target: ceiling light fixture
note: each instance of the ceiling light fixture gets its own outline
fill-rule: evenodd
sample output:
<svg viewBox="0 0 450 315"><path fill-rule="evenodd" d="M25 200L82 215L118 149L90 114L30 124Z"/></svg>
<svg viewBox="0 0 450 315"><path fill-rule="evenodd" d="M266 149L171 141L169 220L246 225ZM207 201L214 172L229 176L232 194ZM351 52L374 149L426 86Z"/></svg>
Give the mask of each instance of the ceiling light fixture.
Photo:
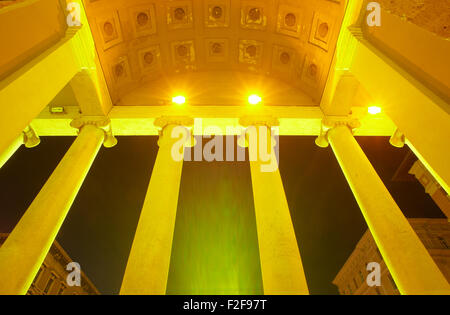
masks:
<svg viewBox="0 0 450 315"><path fill-rule="evenodd" d="M180 96L176 96L172 98L172 102L178 105L182 105L186 103L186 98L184 96L178 95Z"/></svg>
<svg viewBox="0 0 450 315"><path fill-rule="evenodd" d="M373 115L377 115L378 114L382 112L380 111L382 111L380 107L376 106L370 106L368 109L369 114Z"/></svg>
<svg viewBox="0 0 450 315"><path fill-rule="evenodd" d="M253 105L257 105L261 103L262 102L262 98L259 96L255 94L248 96L248 100L249 104Z"/></svg>

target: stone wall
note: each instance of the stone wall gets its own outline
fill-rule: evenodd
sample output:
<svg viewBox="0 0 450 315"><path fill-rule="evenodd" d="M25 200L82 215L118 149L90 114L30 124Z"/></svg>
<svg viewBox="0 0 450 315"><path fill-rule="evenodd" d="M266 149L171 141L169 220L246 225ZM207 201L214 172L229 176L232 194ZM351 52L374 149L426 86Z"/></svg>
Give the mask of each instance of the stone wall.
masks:
<svg viewBox="0 0 450 315"><path fill-rule="evenodd" d="M450 38L450 0L376 0L381 4L382 8L411 22L427 30L445 38Z"/></svg>

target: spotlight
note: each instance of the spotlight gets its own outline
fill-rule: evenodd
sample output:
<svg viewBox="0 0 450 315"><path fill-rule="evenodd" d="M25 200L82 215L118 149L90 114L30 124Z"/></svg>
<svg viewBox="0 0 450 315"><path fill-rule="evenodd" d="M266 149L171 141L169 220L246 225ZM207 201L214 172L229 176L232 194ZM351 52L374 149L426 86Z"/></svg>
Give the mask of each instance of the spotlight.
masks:
<svg viewBox="0 0 450 315"><path fill-rule="evenodd" d="M262 102L262 98L260 96L253 94L248 97L248 100L249 104L253 105L257 105L261 103Z"/></svg>
<svg viewBox="0 0 450 315"><path fill-rule="evenodd" d="M186 103L186 98L183 96L176 96L172 98L172 102L178 105L182 105Z"/></svg>
<svg viewBox="0 0 450 315"><path fill-rule="evenodd" d="M369 114L373 115L377 115L377 114L381 113L381 108L377 106L372 106L368 108L368 110Z"/></svg>

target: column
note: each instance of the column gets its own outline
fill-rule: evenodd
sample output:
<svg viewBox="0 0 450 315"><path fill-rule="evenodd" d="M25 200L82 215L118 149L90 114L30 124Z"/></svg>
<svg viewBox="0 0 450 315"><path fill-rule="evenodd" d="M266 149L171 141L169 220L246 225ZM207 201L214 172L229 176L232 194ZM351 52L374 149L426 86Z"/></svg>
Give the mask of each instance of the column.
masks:
<svg viewBox="0 0 450 315"><path fill-rule="evenodd" d="M74 76L78 72L80 67L76 61L76 54L72 47L72 41L77 30L69 27L66 32L66 36L53 46L32 60L12 74L0 82L0 132L2 135L0 138L0 152L4 152L15 140L32 120L38 116L42 111L51 101L67 84Z"/></svg>
<svg viewBox="0 0 450 315"><path fill-rule="evenodd" d="M399 289L402 294L450 294L450 287L447 281L438 268L381 180L353 136L350 127L345 123L336 123L328 132L328 139L352 191L385 262Z"/></svg>
<svg viewBox="0 0 450 315"><path fill-rule="evenodd" d="M56 237L63 222L105 138L105 131L98 127L103 124L78 121L73 121L72 126L80 128L80 133L66 154L25 213L0 249L0 294L26 294Z"/></svg>
<svg viewBox="0 0 450 315"><path fill-rule="evenodd" d="M3 152L0 153L0 170L3 166L19 148L23 143L24 139L23 134L19 136L8 146L6 148Z"/></svg>
<svg viewBox="0 0 450 315"><path fill-rule="evenodd" d="M268 295L281 294L309 294L300 254L280 173L274 147L275 142L271 134L270 126L277 126L277 121L272 119L259 121L241 119L241 126L253 126L247 130L250 160L250 164L255 211L260 257L264 294Z"/></svg>
<svg viewBox="0 0 450 315"><path fill-rule="evenodd" d="M175 224L183 162L184 146L187 134L182 134L188 130L181 126L189 126L193 124L193 120L189 118L162 117L156 120L155 125L162 128L158 143L159 149L152 173L149 185L125 271L120 294L124 295L137 294L162 295L166 294L166 289L170 263L173 236Z"/></svg>
<svg viewBox="0 0 450 315"><path fill-rule="evenodd" d="M371 96L373 100L377 100L385 113L406 137L406 143L446 192L450 195L450 148L448 139L450 138L450 119L448 102L433 92L404 70L387 55L382 52L363 37L360 29L352 28L355 45L352 46L354 50L353 59L350 70ZM435 47L448 47L447 41L429 33L426 40ZM447 58L444 51L436 49L436 53L440 53L442 58ZM418 36L416 33L410 36Z"/></svg>
<svg viewBox="0 0 450 315"><path fill-rule="evenodd" d="M6 149L0 155L0 170L4 165L11 157L20 147L23 143L27 148L31 148L35 147L40 144L40 139L31 127L32 126L28 126Z"/></svg>

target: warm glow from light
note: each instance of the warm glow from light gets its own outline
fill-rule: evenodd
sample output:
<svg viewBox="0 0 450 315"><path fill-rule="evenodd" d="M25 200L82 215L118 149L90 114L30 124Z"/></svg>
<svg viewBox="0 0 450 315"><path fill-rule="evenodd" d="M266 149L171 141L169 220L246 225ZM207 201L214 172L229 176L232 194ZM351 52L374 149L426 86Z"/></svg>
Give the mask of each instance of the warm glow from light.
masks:
<svg viewBox="0 0 450 315"><path fill-rule="evenodd" d="M177 97L173 97L172 102L178 105L182 105L186 103L186 98L183 96L175 96Z"/></svg>
<svg viewBox="0 0 450 315"><path fill-rule="evenodd" d="M368 108L368 112L373 115L377 115L377 114L381 113L381 108L377 106L372 106Z"/></svg>
<svg viewBox="0 0 450 315"><path fill-rule="evenodd" d="M262 102L262 98L260 96L253 94L255 95L250 95L248 99L249 104L254 105L256 105Z"/></svg>

